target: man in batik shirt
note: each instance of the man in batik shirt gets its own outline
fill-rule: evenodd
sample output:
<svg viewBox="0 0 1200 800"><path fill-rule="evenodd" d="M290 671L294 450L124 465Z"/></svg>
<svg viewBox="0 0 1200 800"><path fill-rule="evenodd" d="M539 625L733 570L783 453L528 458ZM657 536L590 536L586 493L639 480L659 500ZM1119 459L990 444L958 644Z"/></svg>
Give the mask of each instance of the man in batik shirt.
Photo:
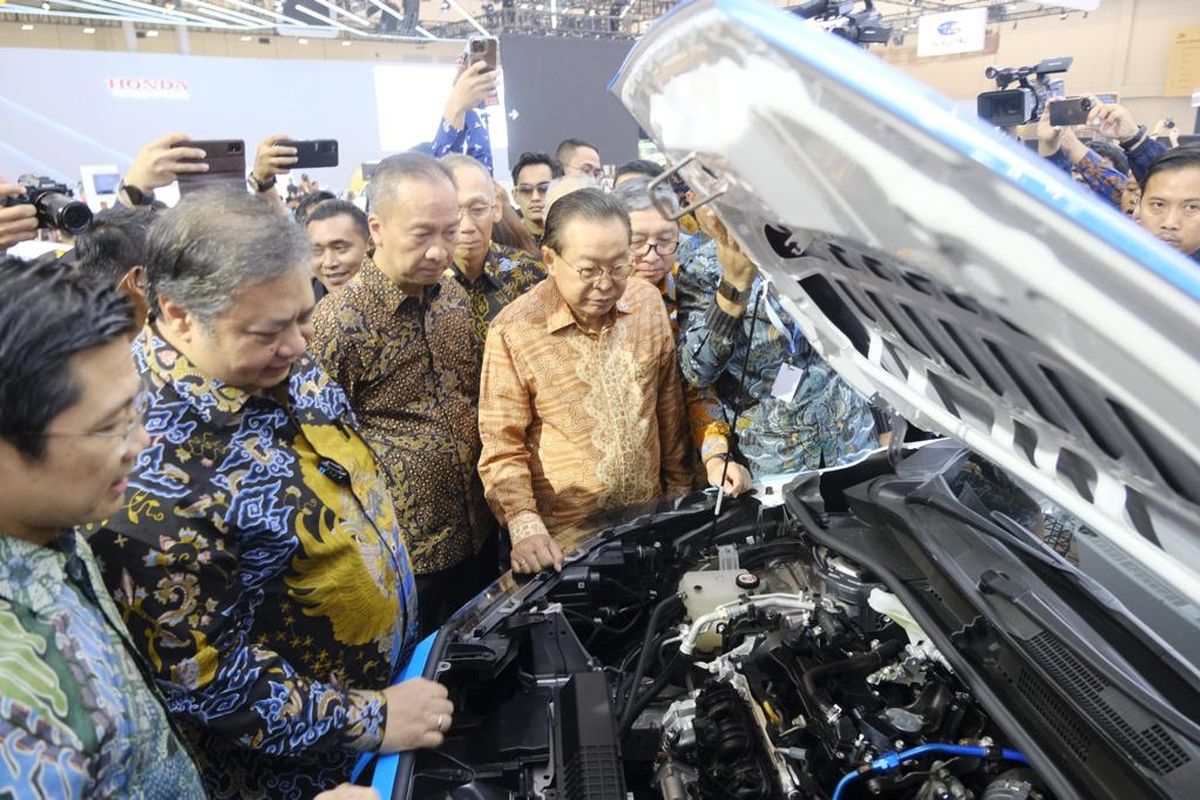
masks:
<svg viewBox="0 0 1200 800"><path fill-rule="evenodd" d="M651 197L651 178L640 177L626 180L612 193L629 214L632 231L630 255L634 266L634 277L647 281L659 289L671 319L673 336L678 336L679 326L676 283L680 267L673 257L680 245L680 225L672 218L664 215L660 207L677 216L680 209L675 194L665 185L656 186ZM732 457L729 436L730 429L712 386L698 387L684 382L684 394L693 441L707 484L716 487L724 486L726 493L736 497L751 488L751 477L747 468Z"/></svg>
<svg viewBox="0 0 1200 800"><path fill-rule="evenodd" d="M526 252L494 243L491 238L494 225L500 221L502 210L498 204L492 179L483 165L469 156L451 155L441 160L451 170L457 185L460 219L455 254L449 271L469 296L474 330L481 353L486 337L487 327L502 308L546 277L542 263Z"/></svg>
<svg viewBox="0 0 1200 800"><path fill-rule="evenodd" d="M148 681L149 670L139 652L128 644L128 633L104 585L87 540L70 529L117 513L122 506L126 475L148 440L142 422L138 379L128 355L134 308L107 277L71 272L60 263L36 266L0 258L0 491L0 796L50 799L97 797L200 800L205 795L199 772L172 726L165 705Z"/></svg>
<svg viewBox="0 0 1200 800"><path fill-rule="evenodd" d="M783 307L774 288L765 281L731 238L709 207L700 208L698 218L712 238L694 251L682 266L677 283L680 317L688 322L681 329L678 355L684 378L697 387L715 386L718 398L735 424L736 441L755 478L847 463L879 445L874 419L867 402L816 353L800 328Z"/></svg>
<svg viewBox="0 0 1200 800"><path fill-rule="evenodd" d="M195 744L208 791L216 797L308 798L345 780L361 751L395 751L439 744L452 710L443 687L422 680L391 685L415 645L417 611L408 556L383 475L357 432L346 396L304 352L314 303L309 272L311 248L301 228L255 197L232 189L214 189L190 196L154 222L146 246L146 265L156 320L134 342L134 359L149 397L145 419L152 439L131 475L125 503L92 538L107 582L134 640L149 660L171 710Z"/></svg>
<svg viewBox="0 0 1200 800"><path fill-rule="evenodd" d="M620 204L596 188L578 190L558 200L549 213L543 252L550 277L504 309L489 328L480 389L480 429L483 446L479 469L491 507L507 523L513 544L513 570L525 573L561 567L563 554L554 537L593 512L647 502L664 495L685 493L692 482L686 461L686 421L669 319L657 289L642 280L631 280L629 219Z"/></svg>
<svg viewBox="0 0 1200 800"><path fill-rule="evenodd" d="M442 163L422 154L406 153L383 159L373 176L370 222L376 253L341 293L322 302L315 315L312 351L332 377L344 388L364 433L389 476L397 514L406 529L420 598L422 631L432 631L483 586L485 565L478 556L495 535L495 521L485 503L476 467L479 453L477 402L480 354L466 292L447 272L455 250L459 227L459 202L452 174Z"/></svg>

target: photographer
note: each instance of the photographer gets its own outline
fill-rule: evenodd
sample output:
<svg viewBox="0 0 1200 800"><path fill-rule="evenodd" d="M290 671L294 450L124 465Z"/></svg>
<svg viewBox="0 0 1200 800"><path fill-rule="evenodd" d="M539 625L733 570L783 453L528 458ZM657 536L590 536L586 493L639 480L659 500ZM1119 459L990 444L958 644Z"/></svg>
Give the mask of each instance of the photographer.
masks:
<svg viewBox="0 0 1200 800"><path fill-rule="evenodd" d="M1115 208L1121 209L1127 181L1126 176L1106 163L1103 158L1078 139L1071 127L1055 127L1049 121L1049 115L1045 114L1040 119L1037 130L1039 155L1051 161L1069 173L1073 172L1095 193Z"/></svg>
<svg viewBox="0 0 1200 800"><path fill-rule="evenodd" d="M150 142L140 150L121 184L118 194L119 203L128 206L152 206L154 202L154 191L173 183L180 174L206 173L210 167L203 160L206 156L205 151L198 148L182 146L190 141L188 134L172 133Z"/></svg>
<svg viewBox="0 0 1200 800"><path fill-rule="evenodd" d="M37 235L38 225L36 208L30 204L22 204L4 208L3 203L10 198L21 196L25 192L21 185L8 182L0 175L0 253L4 252L8 247L19 242L35 239Z"/></svg>
<svg viewBox="0 0 1200 800"><path fill-rule="evenodd" d="M1092 96L1092 110L1088 123L1100 136L1117 140L1128 158L1131 170L1139 185L1144 187L1151 165L1169 149L1151 136L1145 127L1137 124L1128 110L1117 104L1105 104Z"/></svg>
<svg viewBox="0 0 1200 800"><path fill-rule="evenodd" d="M431 147L433 157L440 158L451 153L462 153L473 157L485 166L490 174L494 171L490 137L486 124L476 110L487 98L495 95L497 90L497 72L482 60L467 67L464 60L444 109L443 118Z"/></svg>

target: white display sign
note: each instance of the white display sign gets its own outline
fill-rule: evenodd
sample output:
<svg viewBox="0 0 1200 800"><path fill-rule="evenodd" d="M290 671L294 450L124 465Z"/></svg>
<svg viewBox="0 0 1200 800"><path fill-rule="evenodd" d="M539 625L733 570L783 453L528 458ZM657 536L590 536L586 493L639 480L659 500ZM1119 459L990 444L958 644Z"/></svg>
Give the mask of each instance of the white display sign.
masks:
<svg viewBox="0 0 1200 800"><path fill-rule="evenodd" d="M111 95L118 98L135 99L154 99L187 100L190 96L187 80L168 78L115 78L109 77L107 81L107 88Z"/></svg>
<svg viewBox="0 0 1200 800"><path fill-rule="evenodd" d="M981 51L984 49L987 18L987 8L973 8L922 16L919 20L917 53L918 57L940 56Z"/></svg>

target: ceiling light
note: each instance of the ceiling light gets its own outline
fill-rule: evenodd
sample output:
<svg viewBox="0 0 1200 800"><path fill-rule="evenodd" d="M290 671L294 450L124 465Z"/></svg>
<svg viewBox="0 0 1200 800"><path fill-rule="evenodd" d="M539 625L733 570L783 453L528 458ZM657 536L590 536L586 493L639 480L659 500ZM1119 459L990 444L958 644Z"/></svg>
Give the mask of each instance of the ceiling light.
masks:
<svg viewBox="0 0 1200 800"><path fill-rule="evenodd" d="M352 45L351 41L347 40L343 40L341 44L344 47L348 47Z"/></svg>
<svg viewBox="0 0 1200 800"><path fill-rule="evenodd" d="M440 7L441 11L446 12L451 9L451 5L449 0L442 0Z"/></svg>
<svg viewBox="0 0 1200 800"><path fill-rule="evenodd" d="M81 30L84 34L91 35L96 33L96 29L93 27L85 27Z"/></svg>
<svg viewBox="0 0 1200 800"><path fill-rule="evenodd" d="M44 2L40 5L42 9L47 11L51 9L51 4L48 2Z"/></svg>
<svg viewBox="0 0 1200 800"><path fill-rule="evenodd" d="M299 45L308 45L309 41L307 38L300 38L297 40Z"/></svg>
<svg viewBox="0 0 1200 800"><path fill-rule="evenodd" d="M248 35L243 35L240 37L240 41L245 42L251 42L253 39L253 37Z"/></svg>
<svg viewBox="0 0 1200 800"><path fill-rule="evenodd" d="M21 24L21 31L32 31L35 27L31 24Z"/></svg>
<svg viewBox="0 0 1200 800"><path fill-rule="evenodd" d="M148 30L145 35L149 38L155 38L159 36L159 31L155 30Z"/></svg>

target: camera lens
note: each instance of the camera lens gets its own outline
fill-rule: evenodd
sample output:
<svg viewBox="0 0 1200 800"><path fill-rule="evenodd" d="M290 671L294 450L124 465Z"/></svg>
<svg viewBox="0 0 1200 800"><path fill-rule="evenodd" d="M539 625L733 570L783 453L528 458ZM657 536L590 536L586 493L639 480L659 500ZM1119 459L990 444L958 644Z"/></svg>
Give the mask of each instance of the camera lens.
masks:
<svg viewBox="0 0 1200 800"><path fill-rule="evenodd" d="M471 44L471 48L473 52L484 52L486 45L482 40L472 40Z"/></svg>
<svg viewBox="0 0 1200 800"><path fill-rule="evenodd" d="M73 235L86 231L91 225L93 216L91 211L85 203L73 200L70 196L58 193L46 193L37 200L39 223L44 227L56 228Z"/></svg>

